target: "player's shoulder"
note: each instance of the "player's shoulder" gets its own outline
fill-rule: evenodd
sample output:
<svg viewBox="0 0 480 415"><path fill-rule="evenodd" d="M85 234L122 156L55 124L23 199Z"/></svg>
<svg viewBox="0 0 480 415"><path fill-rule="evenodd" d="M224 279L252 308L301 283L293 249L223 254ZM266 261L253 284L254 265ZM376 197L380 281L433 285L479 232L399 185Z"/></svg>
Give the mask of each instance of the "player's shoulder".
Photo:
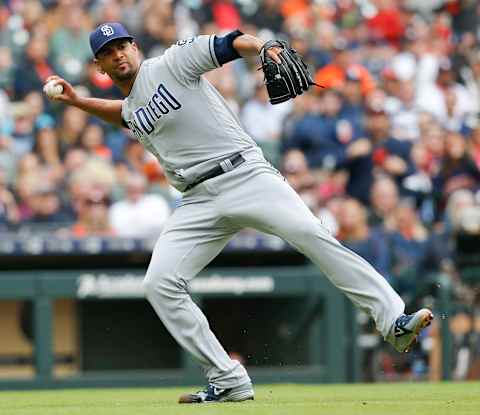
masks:
<svg viewBox="0 0 480 415"><path fill-rule="evenodd" d="M208 46L211 40L214 35L206 35L201 34L189 37L179 40L171 45L171 46L167 48L164 55L169 55L170 53L174 53L188 50L190 52L199 48L201 49Z"/></svg>
<svg viewBox="0 0 480 415"><path fill-rule="evenodd" d="M193 36L183 39L179 40L172 45L173 46L180 47L184 47L189 45L193 43L199 37L197 36Z"/></svg>
<svg viewBox="0 0 480 415"><path fill-rule="evenodd" d="M165 75L163 71L166 71L166 54L164 54L146 59L142 62L142 70L141 74L145 77L150 79L154 79L160 76Z"/></svg>
<svg viewBox="0 0 480 415"><path fill-rule="evenodd" d="M152 67L157 65L161 62L164 57L164 55L160 55L158 56L152 57L144 60L142 64L143 68L148 70L149 69Z"/></svg>

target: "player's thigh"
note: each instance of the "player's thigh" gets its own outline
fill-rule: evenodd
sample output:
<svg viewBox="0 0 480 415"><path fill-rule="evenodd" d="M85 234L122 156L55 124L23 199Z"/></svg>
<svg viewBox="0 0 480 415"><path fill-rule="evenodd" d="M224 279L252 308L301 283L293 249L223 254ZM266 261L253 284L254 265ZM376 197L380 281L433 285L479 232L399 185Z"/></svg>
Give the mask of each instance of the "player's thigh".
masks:
<svg viewBox="0 0 480 415"><path fill-rule="evenodd" d="M319 219L315 217L298 195L279 174L271 173L262 173L251 178L246 184L235 189L229 194L230 204L229 214L243 226L252 227L261 231L277 235L289 241L307 236L318 232L317 227L321 227L325 232Z"/></svg>
<svg viewBox="0 0 480 415"><path fill-rule="evenodd" d="M236 230L216 216L211 206L205 205L189 205L179 207L173 214L155 245L147 272L146 279L168 278L180 281L187 282L200 272L224 247L230 238L235 234Z"/></svg>

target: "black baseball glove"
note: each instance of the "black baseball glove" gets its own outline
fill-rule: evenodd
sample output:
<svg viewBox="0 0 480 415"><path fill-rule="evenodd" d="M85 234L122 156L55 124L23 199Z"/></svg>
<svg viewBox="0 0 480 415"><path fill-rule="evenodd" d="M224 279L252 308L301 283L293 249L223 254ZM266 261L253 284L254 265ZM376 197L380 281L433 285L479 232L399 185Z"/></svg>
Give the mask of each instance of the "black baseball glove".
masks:
<svg viewBox="0 0 480 415"><path fill-rule="evenodd" d="M291 48L286 41L278 40L269 40L264 45L260 53L260 57L262 62L262 69L264 73L264 78L271 104L277 104L292 99L308 90L311 85L321 86L314 82L301 55L297 53L295 49ZM278 64L267 54L267 50L273 47L279 47L283 49L279 54L282 63Z"/></svg>

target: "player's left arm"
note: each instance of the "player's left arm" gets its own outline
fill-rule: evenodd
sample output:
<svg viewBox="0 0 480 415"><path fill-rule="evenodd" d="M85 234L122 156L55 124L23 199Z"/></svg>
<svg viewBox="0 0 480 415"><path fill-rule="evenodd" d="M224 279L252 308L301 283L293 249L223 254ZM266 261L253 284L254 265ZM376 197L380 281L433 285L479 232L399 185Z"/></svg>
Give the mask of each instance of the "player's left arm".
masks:
<svg viewBox="0 0 480 415"><path fill-rule="evenodd" d="M264 43L259 39L251 35L243 34L238 29L223 36L211 35L201 35L183 40L178 42L167 50L159 62L165 61L173 76L181 83L189 87L195 87L202 74L219 67L229 62L242 57L254 56L258 56ZM271 47L267 52L275 61L280 62L280 58L278 54L283 49L275 47Z"/></svg>
<svg viewBox="0 0 480 415"><path fill-rule="evenodd" d="M257 56L259 55L265 42L258 38L254 36L247 34L242 34L239 36L234 38L232 42L232 47L241 57ZM274 61L280 64L282 59L277 55L283 50L279 47L274 47L267 50L267 52ZM220 39L224 39L228 37L228 35L223 38L217 38ZM217 46L215 50L217 54ZM218 53L217 58L218 60Z"/></svg>

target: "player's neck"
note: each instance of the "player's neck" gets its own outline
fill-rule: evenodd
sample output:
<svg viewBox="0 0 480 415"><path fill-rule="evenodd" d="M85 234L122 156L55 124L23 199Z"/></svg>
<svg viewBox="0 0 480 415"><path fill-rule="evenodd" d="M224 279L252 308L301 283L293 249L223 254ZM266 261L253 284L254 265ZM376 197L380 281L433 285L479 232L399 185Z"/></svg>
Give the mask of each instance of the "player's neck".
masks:
<svg viewBox="0 0 480 415"><path fill-rule="evenodd" d="M130 93L136 78L137 74L135 74L133 78L128 80L123 81L119 81L115 82L116 86L117 86L125 97L129 95Z"/></svg>
<svg viewBox="0 0 480 415"><path fill-rule="evenodd" d="M130 93L132 89L136 79L138 75L140 66L139 66L136 71L131 78L124 80L117 80L116 79L115 84L120 90L125 97L127 97Z"/></svg>

